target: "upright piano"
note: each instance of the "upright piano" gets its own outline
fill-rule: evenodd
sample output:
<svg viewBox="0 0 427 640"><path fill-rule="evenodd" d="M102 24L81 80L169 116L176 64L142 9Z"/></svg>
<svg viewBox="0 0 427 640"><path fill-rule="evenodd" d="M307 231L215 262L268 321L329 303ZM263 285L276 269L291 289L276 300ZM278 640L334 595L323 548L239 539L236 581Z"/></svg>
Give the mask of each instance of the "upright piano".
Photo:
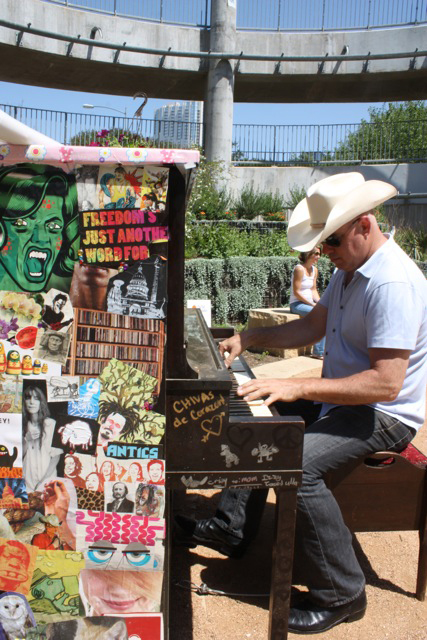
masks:
<svg viewBox="0 0 427 640"><path fill-rule="evenodd" d="M270 597L269 640L286 640L290 598L296 507L296 493L302 477L302 454L304 423L299 417L280 416L273 406L270 410L261 403L249 405L235 394L235 389L245 378L254 376L242 358L235 361L231 371L226 368L219 352L217 341L228 334L222 330L210 331L198 309L184 310L184 198L169 202L168 303L166 374L166 435L167 483L170 489L274 488L276 492L276 517ZM184 193L181 174L172 168L170 174L170 188L175 194Z"/></svg>

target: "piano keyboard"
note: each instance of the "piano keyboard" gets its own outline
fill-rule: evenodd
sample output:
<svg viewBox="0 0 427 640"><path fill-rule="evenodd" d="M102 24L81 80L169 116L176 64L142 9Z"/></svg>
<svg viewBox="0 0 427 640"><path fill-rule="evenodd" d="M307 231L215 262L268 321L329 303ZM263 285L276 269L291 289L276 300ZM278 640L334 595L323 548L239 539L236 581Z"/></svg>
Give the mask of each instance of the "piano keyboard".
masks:
<svg viewBox="0 0 427 640"><path fill-rule="evenodd" d="M237 388L249 380L255 377L250 369L242 358L239 357L234 359L230 367L232 380L232 388L230 392L229 407L230 415L265 417L273 416L268 406L265 405L262 399L252 401L248 402L244 400L242 396L237 396Z"/></svg>

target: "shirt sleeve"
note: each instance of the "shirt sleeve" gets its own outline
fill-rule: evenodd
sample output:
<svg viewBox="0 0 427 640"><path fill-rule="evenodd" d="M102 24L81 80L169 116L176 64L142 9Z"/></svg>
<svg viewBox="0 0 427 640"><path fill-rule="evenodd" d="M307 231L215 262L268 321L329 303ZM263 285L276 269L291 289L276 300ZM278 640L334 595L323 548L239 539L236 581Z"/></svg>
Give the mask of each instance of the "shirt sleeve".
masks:
<svg viewBox="0 0 427 640"><path fill-rule="evenodd" d="M367 348L383 348L408 349L412 351L415 347L424 312L425 302L417 291L406 283L400 282L381 284L368 297L365 312L366 322Z"/></svg>

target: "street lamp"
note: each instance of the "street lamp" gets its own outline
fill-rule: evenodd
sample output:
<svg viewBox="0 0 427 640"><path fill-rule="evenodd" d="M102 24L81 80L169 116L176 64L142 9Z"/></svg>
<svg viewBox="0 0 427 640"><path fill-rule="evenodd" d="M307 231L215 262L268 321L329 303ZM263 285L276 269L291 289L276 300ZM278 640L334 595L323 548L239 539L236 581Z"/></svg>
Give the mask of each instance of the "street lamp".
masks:
<svg viewBox="0 0 427 640"><path fill-rule="evenodd" d="M127 117L127 113L126 109L123 111L117 109L102 105L94 105L86 103L82 105L83 108L90 109L99 108L112 110L117 112Z"/></svg>

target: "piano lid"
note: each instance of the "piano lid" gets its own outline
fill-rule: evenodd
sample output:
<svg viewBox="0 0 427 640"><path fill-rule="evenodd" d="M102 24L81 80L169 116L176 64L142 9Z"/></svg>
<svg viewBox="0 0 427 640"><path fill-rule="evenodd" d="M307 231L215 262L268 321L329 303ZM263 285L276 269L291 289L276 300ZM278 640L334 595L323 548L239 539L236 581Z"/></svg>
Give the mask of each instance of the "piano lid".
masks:
<svg viewBox="0 0 427 640"><path fill-rule="evenodd" d="M197 372L199 379L221 381L226 381L231 387L230 375L221 355L203 316L199 308L184 309L185 328L184 333L185 341L187 345L186 354L187 360L192 369Z"/></svg>

